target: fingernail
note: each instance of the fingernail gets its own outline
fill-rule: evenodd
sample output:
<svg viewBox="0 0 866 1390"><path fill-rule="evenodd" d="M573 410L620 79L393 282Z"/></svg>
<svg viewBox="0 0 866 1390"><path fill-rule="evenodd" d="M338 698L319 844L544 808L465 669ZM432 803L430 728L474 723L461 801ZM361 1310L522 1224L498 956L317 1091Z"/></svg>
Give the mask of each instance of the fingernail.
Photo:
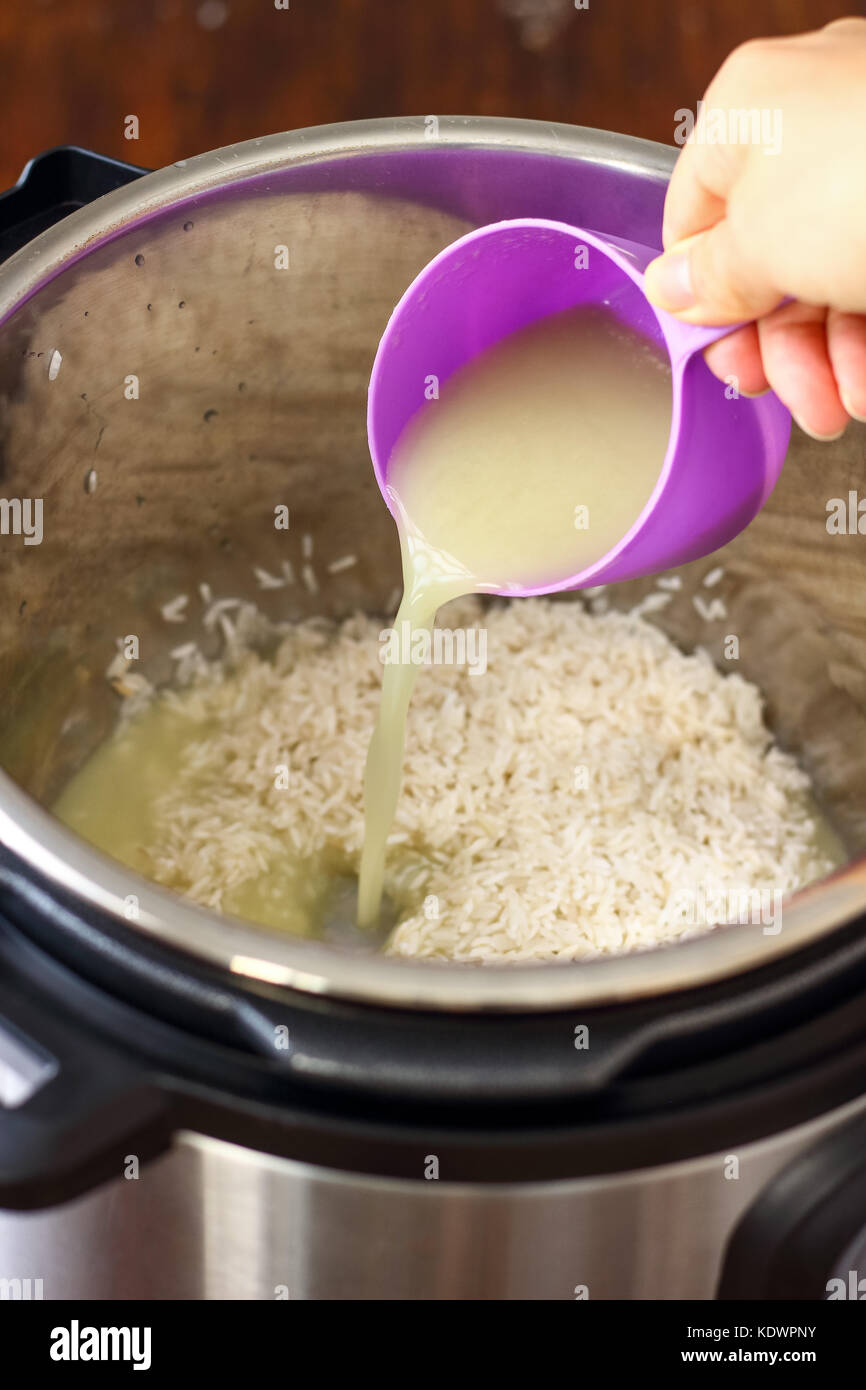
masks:
<svg viewBox="0 0 866 1390"><path fill-rule="evenodd" d="M840 398L843 406L847 413L854 419L860 422L866 423L866 415L859 413L855 410L846 394L840 392Z"/></svg>
<svg viewBox="0 0 866 1390"><path fill-rule="evenodd" d="M793 414L793 419L800 429L815 441L820 442L830 442L839 439L845 433L845 425L838 431L832 434L820 434L807 425L799 416Z"/></svg>
<svg viewBox="0 0 866 1390"><path fill-rule="evenodd" d="M687 252L671 251L652 261L645 271L645 292L650 300L668 310L677 311L694 306L696 299L692 289L689 256Z"/></svg>
<svg viewBox="0 0 866 1390"><path fill-rule="evenodd" d="M771 388L767 387L760 391L756 392L748 392L741 388L739 391L739 395L747 399L758 399L768 394L769 394Z"/></svg>

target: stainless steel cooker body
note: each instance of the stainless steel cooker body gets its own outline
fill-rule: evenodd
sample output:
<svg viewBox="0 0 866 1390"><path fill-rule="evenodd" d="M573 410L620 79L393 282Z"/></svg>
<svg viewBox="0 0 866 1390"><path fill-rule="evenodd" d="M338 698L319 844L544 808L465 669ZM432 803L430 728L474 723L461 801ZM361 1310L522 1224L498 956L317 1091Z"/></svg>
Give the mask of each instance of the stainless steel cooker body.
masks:
<svg viewBox="0 0 866 1390"><path fill-rule="evenodd" d="M719 1295L727 1243L743 1215L774 1177L864 1109L856 1105L733 1154L722 1152L679 1164L599 1178L518 1185L453 1184L433 1178L411 1181L362 1176L294 1162L196 1135L181 1134L171 1154L155 1162L143 1181L119 1179L57 1211L6 1215L0 1219L1 1268L41 1283L44 1298L140 1299L553 1300L709 1300ZM730 1296L817 1296L821 1287L753 1290L740 1266Z"/></svg>
<svg viewBox="0 0 866 1390"><path fill-rule="evenodd" d="M757 1297L778 1291L782 1262L754 1258L755 1233L773 1226L776 1256L797 1238L777 1213L764 1220L783 1173L804 1230L814 1193L799 1166L822 1159L829 1193L850 1193L850 1249L861 1227L850 1162L866 1093L863 920L866 903L866 589L859 533L830 534L827 503L855 490L862 467L863 429L821 452L799 435L769 507L725 552L727 630L708 629L688 602L659 619L676 641L720 650L729 631L740 636L742 673L763 686L774 732L805 764L850 856L842 871L792 898L777 936L745 924L667 949L577 965L478 970L359 957L215 916L150 885L77 840L46 810L62 784L112 727L118 706L104 673L123 633L139 635L142 671L157 685L169 679L176 635L160 608L180 592L253 597L271 618L385 610L399 578L398 547L369 466L364 431L365 388L378 338L404 286L434 253L468 228L513 215L551 216L656 245L672 150L619 136L529 122L421 117L332 127L249 141L127 182L40 234L39 208L29 207L23 247L0 267L0 442L4 496L43 500L42 543L2 536L0 776L0 1205L0 1278L42 1280L45 1297L706 1298L726 1289ZM279 566L273 507L291 507L293 544L307 531L324 560L357 553L358 564L313 592L258 590L252 568ZM825 1223L810 1238L808 1296L818 1296L838 1252ZM648 587L636 581L614 595L628 605ZM685 567L686 591L704 570Z"/></svg>

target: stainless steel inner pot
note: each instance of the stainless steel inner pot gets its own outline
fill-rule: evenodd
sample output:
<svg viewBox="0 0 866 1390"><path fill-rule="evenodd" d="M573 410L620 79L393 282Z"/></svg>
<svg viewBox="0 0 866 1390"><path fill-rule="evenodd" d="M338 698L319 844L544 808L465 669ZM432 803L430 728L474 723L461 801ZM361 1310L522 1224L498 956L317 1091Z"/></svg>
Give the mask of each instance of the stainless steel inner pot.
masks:
<svg viewBox="0 0 866 1390"><path fill-rule="evenodd" d="M778 937L744 925L652 952L579 964L475 968L359 957L212 914L144 881L77 839L44 809L113 725L119 705L103 674L123 634L140 636L142 673L160 684L171 675L169 651L188 634L160 617L161 604L206 582L215 595L253 597L272 618L384 610L400 576L394 527L376 489L365 437L365 395L373 355L390 311L411 278L442 247L470 228L507 216L552 216L658 246L663 195L676 151L645 142L572 127L493 119L421 118L366 122L275 136L203 155L143 178L63 220L0 267L0 441L3 497L44 499L43 543L1 536L0 876L8 886L23 861L44 885L67 890L80 905L255 981L364 1000L445 1009L550 1009L668 991L736 974L816 940L866 910L866 567L861 536L828 531L828 502L858 489L866 428L855 423L838 443L819 446L796 431L781 480L765 511L713 561L725 566L726 623L706 624L686 601L653 619L684 647L704 642L719 659L725 635L740 637L739 672L763 687L770 727L804 765L851 858L845 869L791 899ZM323 587L260 591L252 566L276 570L286 554L298 562L302 533L313 533ZM325 581L324 564L351 550L359 566ZM628 607L652 582L638 581L612 591L614 603ZM291 508L290 540L274 531L273 512L280 502ZM711 561L684 570L684 584L697 586ZM124 900L137 896L139 920L130 923Z"/></svg>

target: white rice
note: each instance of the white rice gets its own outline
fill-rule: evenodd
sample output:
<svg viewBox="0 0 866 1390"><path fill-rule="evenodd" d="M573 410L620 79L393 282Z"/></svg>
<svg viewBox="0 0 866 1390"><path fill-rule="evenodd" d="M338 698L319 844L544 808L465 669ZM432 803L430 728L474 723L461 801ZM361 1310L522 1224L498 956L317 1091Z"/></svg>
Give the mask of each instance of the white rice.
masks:
<svg viewBox="0 0 866 1390"><path fill-rule="evenodd" d="M222 626L222 619L228 610L241 608L242 600L235 598L224 598L211 602L204 615L203 622L205 628L211 629L218 625Z"/></svg>
<svg viewBox="0 0 866 1390"><path fill-rule="evenodd" d="M171 650L170 655L173 660L179 661L195 654L198 650L196 642L187 642Z"/></svg>
<svg viewBox="0 0 866 1390"><path fill-rule="evenodd" d="M264 590L271 590L286 587L288 580L286 576L274 576L267 571L260 567L254 566L253 571L258 587Z"/></svg>
<svg viewBox="0 0 866 1390"><path fill-rule="evenodd" d="M337 574L354 567L357 563L357 556L353 554L347 554L331 562L327 566L327 570L329 574Z"/></svg>
<svg viewBox="0 0 866 1390"><path fill-rule="evenodd" d="M387 950L406 957L444 957L467 962L581 958L642 948L689 933L690 928L672 906L674 896L697 885L732 884L789 891L831 867L813 843L814 826L804 797L808 781L791 758L775 747L763 723L760 691L736 674L722 675L703 651L685 656L661 631L634 614L590 615L579 603L536 599L484 609L471 599L445 609L443 627L486 626L488 669L482 677L448 665L420 670L409 714L403 788L389 851L387 889L402 913ZM318 619L290 627L272 663L244 652L235 671L212 670L186 691L164 696L205 732L190 741L172 789L160 802L153 876L208 906L219 906L226 889L279 869L283 859L321 855L350 872L357 869L363 835L362 772L380 692L379 624L358 614L335 628ZM289 787L274 790L274 767L290 766Z"/></svg>
<svg viewBox="0 0 866 1390"><path fill-rule="evenodd" d="M651 592L637 603L633 611L638 616L643 616L663 610L673 599L673 593L657 592Z"/></svg>
<svg viewBox="0 0 866 1390"><path fill-rule="evenodd" d="M188 595L182 593L161 606L161 615L165 622L180 623L186 621L186 607L188 603Z"/></svg>
<svg viewBox="0 0 866 1390"><path fill-rule="evenodd" d="M722 599L713 599L708 602L697 593L692 598L693 605L701 618L705 621L718 621L727 618L727 608Z"/></svg>

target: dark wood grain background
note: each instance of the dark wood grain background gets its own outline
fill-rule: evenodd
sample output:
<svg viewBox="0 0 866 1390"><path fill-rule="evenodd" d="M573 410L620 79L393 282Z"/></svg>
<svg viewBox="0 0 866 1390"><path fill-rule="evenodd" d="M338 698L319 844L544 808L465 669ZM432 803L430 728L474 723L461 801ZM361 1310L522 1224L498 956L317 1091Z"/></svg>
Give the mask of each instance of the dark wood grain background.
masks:
<svg viewBox="0 0 866 1390"><path fill-rule="evenodd" d="M862 4L831 0L589 0L587 9L576 10L574 0L287 0L219 0L0 0L0 188L14 182L27 158L52 145L77 143L151 168L244 138L331 121L402 114L497 114L571 122L637 134L672 143L675 109L693 106L728 51L749 37L801 31L864 9ZM138 116L139 139L124 138L124 117Z"/></svg>

